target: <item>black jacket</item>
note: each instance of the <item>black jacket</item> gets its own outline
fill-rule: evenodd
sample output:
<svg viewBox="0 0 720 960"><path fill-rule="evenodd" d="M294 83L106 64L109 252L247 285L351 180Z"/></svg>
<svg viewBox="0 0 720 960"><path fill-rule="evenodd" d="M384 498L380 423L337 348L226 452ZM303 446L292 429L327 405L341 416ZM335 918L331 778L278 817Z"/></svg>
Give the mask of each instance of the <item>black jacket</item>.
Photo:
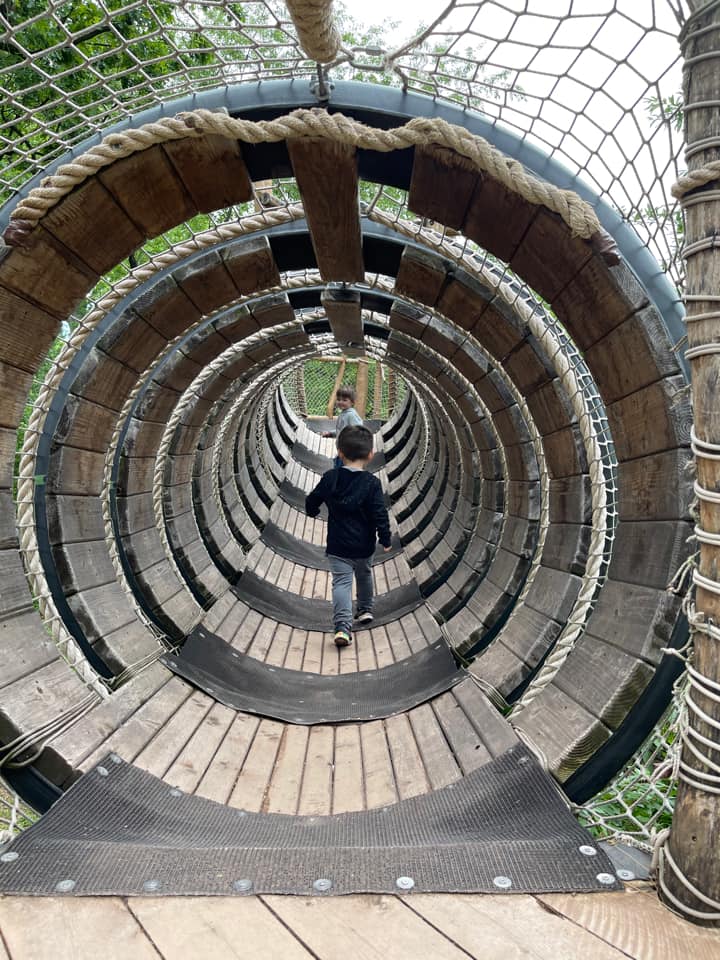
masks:
<svg viewBox="0 0 720 960"><path fill-rule="evenodd" d="M321 503L327 503L328 511L327 554L352 559L368 557L374 553L378 537L383 546L391 546L391 538L388 513L385 506L381 484L374 475L361 471L349 470L343 467L326 472L316 487L306 498L306 513L314 518L319 514Z"/></svg>

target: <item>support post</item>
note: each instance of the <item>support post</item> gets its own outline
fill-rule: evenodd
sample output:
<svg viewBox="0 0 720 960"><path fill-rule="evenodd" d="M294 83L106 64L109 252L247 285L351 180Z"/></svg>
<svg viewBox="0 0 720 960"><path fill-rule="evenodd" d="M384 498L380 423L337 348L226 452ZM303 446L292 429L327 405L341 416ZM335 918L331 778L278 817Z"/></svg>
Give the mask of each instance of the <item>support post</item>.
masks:
<svg viewBox="0 0 720 960"><path fill-rule="evenodd" d="M373 419L381 419L382 415L382 401L383 379L383 368L380 361L376 359L375 364L374 386L373 395Z"/></svg>
<svg viewBox="0 0 720 960"><path fill-rule="evenodd" d="M356 401L355 405L362 418L365 419L367 415L367 404L369 380L368 361L365 359L358 359L358 365L356 387Z"/></svg>
<svg viewBox="0 0 720 960"><path fill-rule="evenodd" d="M333 419L335 412L337 391L342 384L344 379L346 366L346 359L344 356L341 360L331 396L328 400L327 408L326 412L329 419Z"/></svg>
<svg viewBox="0 0 720 960"><path fill-rule="evenodd" d="M714 242L702 242L720 235L720 172L714 179L689 191L684 195L688 353L691 370L699 508L699 560L696 577L694 648L687 730L682 749L682 764L672 828L665 847L659 851L659 882L661 899L689 919L707 926L720 926L720 714L720 502L720 400L717 387L720 376L720 296L720 251ZM685 60L684 94L688 169L691 173L720 158L720 14L718 5L707 0L689 0L693 13L682 40Z"/></svg>

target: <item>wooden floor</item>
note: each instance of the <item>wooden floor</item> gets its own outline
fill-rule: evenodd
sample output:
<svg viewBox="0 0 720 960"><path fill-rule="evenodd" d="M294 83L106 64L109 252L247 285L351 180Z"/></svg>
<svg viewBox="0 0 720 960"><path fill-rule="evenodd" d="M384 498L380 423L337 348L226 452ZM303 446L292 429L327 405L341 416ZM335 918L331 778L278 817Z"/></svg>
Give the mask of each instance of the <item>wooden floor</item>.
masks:
<svg viewBox="0 0 720 960"><path fill-rule="evenodd" d="M626 894L528 896L442 895L316 897L154 898L0 898L0 960L194 958L390 960L445 958L568 960L620 960L720 960L720 939L714 934L688 925L662 908L647 885L637 884ZM320 815L375 808L438 789L461 778L507 748L510 730L470 679L404 714L377 721L308 727L292 725L228 709L156 663L123 690L130 707L104 742L86 746L81 724L62 743L80 769L88 769L110 750L184 791L247 810L306 815ZM390 625L356 632L353 647L339 651L328 634L290 628L251 609L228 590L209 610L203 624L237 649L273 666L329 675L384 667L412 655L437 639L437 624L424 605ZM328 600L328 574L281 559L259 542L249 554L247 567L280 588ZM323 544L326 526L277 500L272 509L273 522L299 538ZM413 579L402 554L373 567L377 591L381 594ZM292 482L309 490L317 477L295 464ZM330 452L318 437L318 450Z"/></svg>
<svg viewBox="0 0 720 960"><path fill-rule="evenodd" d="M425 960L467 960L628 960L719 960L720 933L689 925L661 906L649 886L637 883L628 892L586 895L440 895L316 897L158 898L0 898L0 960L158 960L232 960Z"/></svg>

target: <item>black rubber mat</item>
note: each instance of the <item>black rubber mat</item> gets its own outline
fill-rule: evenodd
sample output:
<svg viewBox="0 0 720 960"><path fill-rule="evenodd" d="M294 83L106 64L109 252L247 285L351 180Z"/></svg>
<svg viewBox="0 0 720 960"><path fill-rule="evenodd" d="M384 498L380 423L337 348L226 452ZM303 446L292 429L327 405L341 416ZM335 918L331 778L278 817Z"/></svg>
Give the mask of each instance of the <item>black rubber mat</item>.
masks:
<svg viewBox="0 0 720 960"><path fill-rule="evenodd" d="M293 445L291 452L293 459L312 472L322 475L333 467L334 458L315 452L297 440ZM373 458L365 469L371 473L375 473L383 469L386 465L385 454L381 451L374 453Z"/></svg>
<svg viewBox="0 0 720 960"><path fill-rule="evenodd" d="M300 488L286 480L282 480L279 489L279 495L282 500L303 514L305 513L305 503L307 494ZM327 508L325 504L322 504L320 510L320 517L323 521L327 521ZM389 509L391 505L391 501L386 491L383 495L385 506Z"/></svg>
<svg viewBox="0 0 720 960"><path fill-rule="evenodd" d="M326 676L271 666L235 650L222 639L201 627L196 627L176 654L161 658L169 668L220 702L231 708L293 723L308 725L378 719L388 717L412 708L447 690L466 677L467 673L458 667L446 644L441 640L408 658L381 669Z"/></svg>
<svg viewBox="0 0 720 960"><path fill-rule="evenodd" d="M519 743L451 786L377 810L326 816L303 817L246 812L186 794L111 754L85 775L33 826L23 832L0 858L0 894L57 895L229 895L249 892L305 895L404 892L579 892L622 889L609 860L570 814L555 786L523 744Z"/></svg>
<svg viewBox="0 0 720 960"><path fill-rule="evenodd" d="M330 565L324 547L312 544L298 538L277 526L274 522L270 521L266 524L261 536L261 540L278 554L286 559L304 566L329 571ZM392 549L386 554L379 545L372 561L373 565L382 563L402 552L402 545L398 536L394 535L392 539Z"/></svg>
<svg viewBox="0 0 720 960"><path fill-rule="evenodd" d="M238 583L231 588L236 597L252 608L282 623L305 630L328 631L333 630L332 605L330 601L301 597L292 592L278 588L247 570L242 575ZM374 618L371 627L382 625L400 618L420 606L424 602L414 581L375 597L373 610Z"/></svg>

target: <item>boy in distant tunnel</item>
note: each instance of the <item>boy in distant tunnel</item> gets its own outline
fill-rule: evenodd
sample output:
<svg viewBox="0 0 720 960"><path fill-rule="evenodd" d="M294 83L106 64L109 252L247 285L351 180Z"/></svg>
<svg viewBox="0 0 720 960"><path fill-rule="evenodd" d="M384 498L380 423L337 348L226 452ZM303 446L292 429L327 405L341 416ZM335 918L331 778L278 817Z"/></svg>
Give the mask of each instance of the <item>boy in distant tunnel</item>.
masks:
<svg viewBox="0 0 720 960"><path fill-rule="evenodd" d="M340 411L336 421L336 431L326 431L320 435L326 438L338 437L345 428L351 426L363 426L363 419L354 407L356 396L355 389L349 385L342 385L337 389L335 402ZM340 468L342 464L340 457L336 456L334 462L334 466Z"/></svg>
<svg viewBox="0 0 720 960"><path fill-rule="evenodd" d="M327 548L333 583L334 643L339 647L349 646L352 639L352 585L354 576L357 582L357 602L356 619L360 625L369 625L373 619L373 584L371 563L378 538L386 552L392 548L388 513L384 503L382 488L378 478L364 471L373 454L373 436L364 426L347 426L339 433L337 444L341 466L326 472L316 487L306 498L306 513L315 518L324 502L328 507Z"/></svg>

